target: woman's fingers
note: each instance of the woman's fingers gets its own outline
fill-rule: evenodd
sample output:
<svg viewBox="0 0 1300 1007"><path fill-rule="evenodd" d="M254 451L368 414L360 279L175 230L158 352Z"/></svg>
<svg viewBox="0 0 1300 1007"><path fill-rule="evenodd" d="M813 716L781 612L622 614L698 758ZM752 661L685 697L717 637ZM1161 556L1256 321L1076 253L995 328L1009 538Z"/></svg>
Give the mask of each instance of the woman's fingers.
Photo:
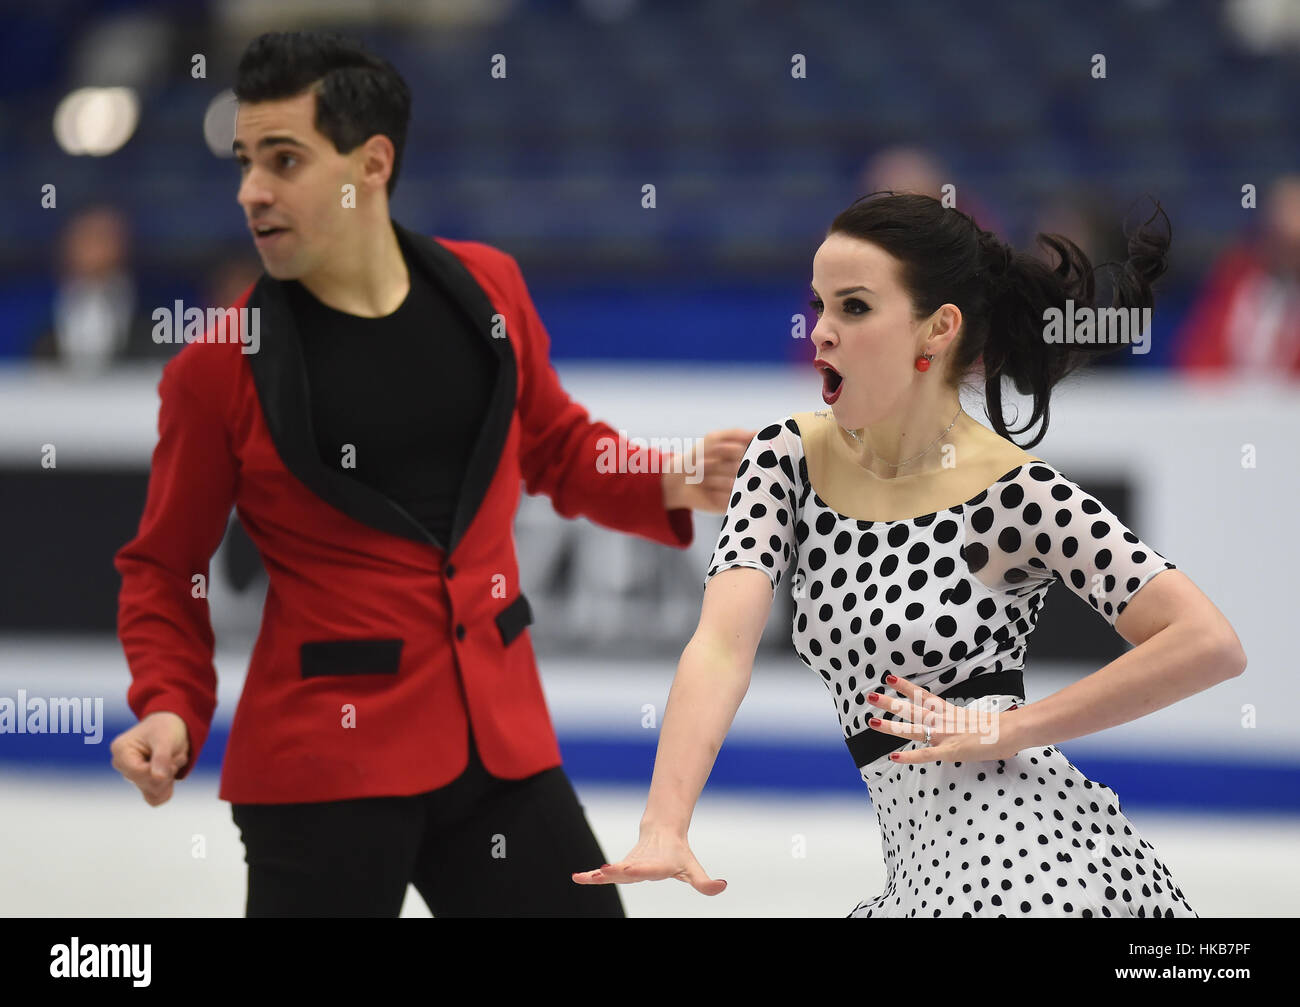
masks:
<svg viewBox="0 0 1300 1007"><path fill-rule="evenodd" d="M886 697L874 692L868 694L866 698L868 705L890 712L901 720L897 721L884 720L885 725L893 723L928 726L935 730L950 733L968 730L966 726L972 719L972 711L952 704L940 698L929 694L918 702L895 697Z"/></svg>
<svg viewBox="0 0 1300 1007"><path fill-rule="evenodd" d="M596 870L572 873L572 879L579 884L633 883L674 878L690 885L696 890L706 895L719 895L727 886L727 881L720 879L711 879L696 859L692 855L685 864L669 859L628 859L615 864L606 864Z"/></svg>
<svg viewBox="0 0 1300 1007"><path fill-rule="evenodd" d="M608 864L592 871L574 873L572 877L574 881L581 884L632 883L648 880L657 880L680 876L686 869L667 860L627 860L614 864Z"/></svg>
<svg viewBox="0 0 1300 1007"><path fill-rule="evenodd" d="M868 723L868 727L872 729L902 737L913 738L924 738L924 729L922 725L903 720L893 720L881 718L871 718Z"/></svg>
<svg viewBox="0 0 1300 1007"><path fill-rule="evenodd" d="M894 697L885 697L875 692L868 694L866 698L868 705L890 712L905 722L912 724L933 724L935 719L932 715L937 711L932 707L920 707L910 701Z"/></svg>
<svg viewBox="0 0 1300 1007"><path fill-rule="evenodd" d="M936 727L953 722L959 708L948 702L941 697L901 677L888 675L885 682L899 693L901 698L889 698L877 696L877 701L872 701L872 696L867 697L871 704L894 712L912 722Z"/></svg>
<svg viewBox="0 0 1300 1007"><path fill-rule="evenodd" d="M904 678L893 675L887 675L885 679L886 684L893 688L908 699L916 703L923 703L928 700L942 702L938 696Z"/></svg>

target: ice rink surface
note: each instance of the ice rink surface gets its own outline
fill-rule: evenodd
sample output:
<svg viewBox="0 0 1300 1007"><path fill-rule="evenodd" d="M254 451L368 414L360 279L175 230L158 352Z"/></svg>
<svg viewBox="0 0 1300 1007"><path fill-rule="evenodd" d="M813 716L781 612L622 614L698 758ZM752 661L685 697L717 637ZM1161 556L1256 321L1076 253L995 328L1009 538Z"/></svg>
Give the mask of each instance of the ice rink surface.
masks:
<svg viewBox="0 0 1300 1007"><path fill-rule="evenodd" d="M153 809L110 766L109 741L132 720L124 700L129 674L113 639L73 643L10 638L0 648L0 694L13 696L20 685L47 695L102 695L108 731L77 765L49 768L32 759L0 759L0 915L11 917L242 917L246 879L243 847L226 802L219 800L216 755L206 749L193 776L177 784L170 802ZM865 783L859 791L825 688L795 661L783 658L756 664L752 683L695 812L690 833L691 848L710 876L730 882L726 892L710 898L675 880L619 886L630 917L841 917L886 886L880 833ZM1242 680L1232 680L1141 720L1059 746L1085 769L1116 756L1133 760L1123 771L1156 773L1170 754L1196 757L1207 766L1204 807L1164 808L1139 801L1141 775L1116 785L1126 815L1174 874L1189 902L1202 917L1295 916L1300 908L1300 819L1289 790L1280 809L1230 807L1231 788L1266 772L1269 758L1293 768L1297 742L1280 724L1251 731L1207 732L1204 726L1238 708ZM643 727L647 703L662 712L675 667L674 660L598 660L542 655L539 662L551 712L581 801L607 859L620 859L634 846L649 782L607 783L579 773L623 751L625 779L636 780L643 753L652 765L653 733ZM214 727L227 726L242 683L245 649L218 647L220 699ZM1028 678L1031 702L1065 685L1072 672L1040 662ZM826 753L802 794L803 772L779 761L790 752ZM430 916L416 890L409 888L402 916ZM769 778L784 781L780 790L754 786ZM730 778L722 763L731 751ZM1294 789L1293 776L1276 777ZM1159 778L1187 781L1186 773ZM1203 793L1198 775L1192 795ZM746 786L727 785L743 775Z"/></svg>
<svg viewBox="0 0 1300 1007"><path fill-rule="evenodd" d="M217 799L217 778L209 773L178 785L170 802L151 809L129 783L106 774L31 773L0 780L5 823L0 839L0 915L37 917L242 916L245 887L243 850L227 804ZM884 870L878 826L865 792L862 799L816 797L802 801L785 793L734 795L704 793L690 832L692 849L711 877L727 879L729 888L710 898L675 880L620 886L629 917L844 917L861 900L884 889ZM1125 810L1128 816L1174 873L1190 903L1202 917L1294 916L1300 903L1300 879L1293 862L1300 843L1300 818L1267 815L1208 817ZM634 846L645 796L644 788L576 786L606 857L620 858ZM401 915L426 918L431 915L416 891L410 888Z"/></svg>

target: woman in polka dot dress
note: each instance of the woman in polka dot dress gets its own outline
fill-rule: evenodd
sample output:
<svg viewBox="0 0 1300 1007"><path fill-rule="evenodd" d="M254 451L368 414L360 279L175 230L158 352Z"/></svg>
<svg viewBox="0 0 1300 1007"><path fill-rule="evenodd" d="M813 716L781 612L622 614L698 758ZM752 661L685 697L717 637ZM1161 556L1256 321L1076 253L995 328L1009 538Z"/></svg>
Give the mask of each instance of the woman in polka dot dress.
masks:
<svg viewBox="0 0 1300 1007"><path fill-rule="evenodd" d="M923 195L889 195L861 199L837 217L813 262L814 342L830 411L789 414L758 432L742 461L707 574L700 625L684 652L669 695L640 841L623 861L573 876L578 883L615 883L676 877L706 894L719 894L727 882L709 878L686 844L690 815L744 693L775 590L787 575L795 605L793 640L798 656L830 690L849 750L876 808L887 874L886 888L848 913L860 917L1019 916L1197 916L1171 873L1122 812L1117 794L1074 767L1057 743L1135 719L1242 672L1246 658L1229 623L1187 577L1054 466L1011 442L1001 416L1000 379L1034 396L1033 422L1046 417L1051 386L1085 359L1087 347L1049 343L1043 336L1045 308L1093 304L1092 269L1082 252L1065 238L1039 236L1060 258L1056 267L1007 247L965 215ZM1041 701L1026 705L1023 672L1030 636L1050 587L1059 579L1135 647L1101 670ZM1129 240L1130 257L1114 278L1114 306L1150 306L1152 281L1163 272L1169 238L1143 227ZM958 385L971 370L982 371L993 431L960 408Z"/></svg>

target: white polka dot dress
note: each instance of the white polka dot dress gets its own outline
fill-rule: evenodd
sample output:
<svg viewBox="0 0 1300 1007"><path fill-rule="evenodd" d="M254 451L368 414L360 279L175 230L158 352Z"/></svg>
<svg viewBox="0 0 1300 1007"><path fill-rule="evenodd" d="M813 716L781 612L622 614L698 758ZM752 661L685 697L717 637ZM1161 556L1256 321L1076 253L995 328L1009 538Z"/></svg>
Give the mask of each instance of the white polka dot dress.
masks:
<svg viewBox="0 0 1300 1007"><path fill-rule="evenodd" d="M1008 760L896 764L887 752L918 747L917 740L879 751L890 739L866 725L871 716L894 717L866 704L867 692L899 696L883 679L894 673L936 694L955 689L954 705L1001 711L1026 701L1020 679L1026 647L1048 589L1060 579L1112 625L1141 586L1173 565L1138 539L1094 498L1043 461L1023 462L966 503L909 519L870 522L837 514L811 489L799 427L791 415L759 431L744 455L704 583L726 568L749 567L767 572L775 590L792 564L793 640L799 658L821 678L833 697L844 735L866 784L879 822L887 875L885 891L856 905L849 917L1097 917L1196 916L1173 878L1122 812L1116 792L1086 777L1054 746L1024 750Z"/></svg>

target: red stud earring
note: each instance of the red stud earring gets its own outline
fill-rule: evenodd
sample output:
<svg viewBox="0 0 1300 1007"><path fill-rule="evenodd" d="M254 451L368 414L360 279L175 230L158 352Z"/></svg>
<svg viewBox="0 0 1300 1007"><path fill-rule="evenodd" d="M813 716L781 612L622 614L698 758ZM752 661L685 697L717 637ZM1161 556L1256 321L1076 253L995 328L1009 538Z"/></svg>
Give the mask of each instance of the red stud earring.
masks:
<svg viewBox="0 0 1300 1007"><path fill-rule="evenodd" d="M929 369L931 360L933 359L933 354L924 354L916 359L915 364L916 370L923 372Z"/></svg>

